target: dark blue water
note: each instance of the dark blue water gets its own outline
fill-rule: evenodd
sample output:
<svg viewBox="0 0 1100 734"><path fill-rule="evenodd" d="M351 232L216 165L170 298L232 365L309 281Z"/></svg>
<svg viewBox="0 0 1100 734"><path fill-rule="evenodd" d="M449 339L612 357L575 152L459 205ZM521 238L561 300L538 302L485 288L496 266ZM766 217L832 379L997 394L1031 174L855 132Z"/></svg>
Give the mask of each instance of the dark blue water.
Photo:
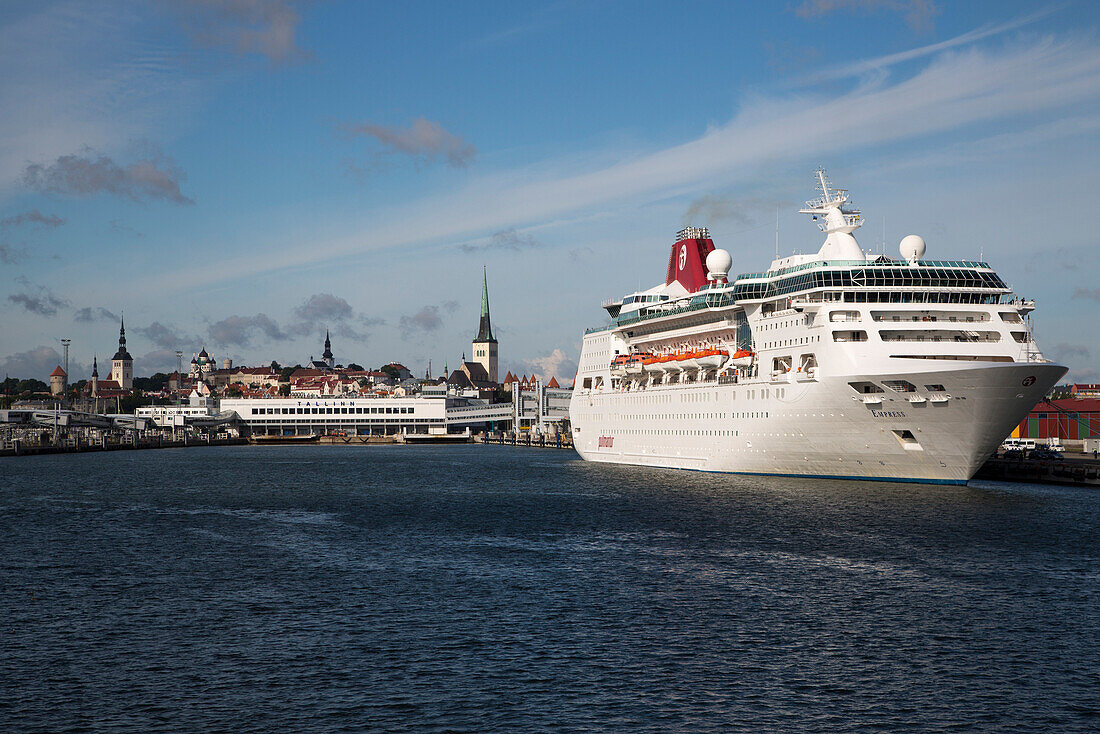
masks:
<svg viewBox="0 0 1100 734"><path fill-rule="evenodd" d="M1100 492L1057 487L984 484L956 487L739 477L591 465L569 452L501 447L317 447L313 446L148 451L0 460L0 731L385 731L389 732L578 731L1098 731L1100 723Z"/></svg>

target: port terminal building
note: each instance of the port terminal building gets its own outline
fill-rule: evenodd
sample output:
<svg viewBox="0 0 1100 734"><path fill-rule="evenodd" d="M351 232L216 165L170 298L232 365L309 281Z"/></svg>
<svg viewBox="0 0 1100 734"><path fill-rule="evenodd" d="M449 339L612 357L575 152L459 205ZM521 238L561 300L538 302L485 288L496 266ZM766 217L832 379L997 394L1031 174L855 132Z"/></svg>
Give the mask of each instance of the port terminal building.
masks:
<svg viewBox="0 0 1100 734"><path fill-rule="evenodd" d="M528 390L519 389L518 382L508 402L497 403L454 395L445 384L436 386L425 385L418 396L400 397L243 398L227 398L220 401L220 413L234 412L253 435L374 435L419 434L441 435L473 430L529 431L549 436L561 432L567 419L571 390L547 387L539 382Z"/></svg>

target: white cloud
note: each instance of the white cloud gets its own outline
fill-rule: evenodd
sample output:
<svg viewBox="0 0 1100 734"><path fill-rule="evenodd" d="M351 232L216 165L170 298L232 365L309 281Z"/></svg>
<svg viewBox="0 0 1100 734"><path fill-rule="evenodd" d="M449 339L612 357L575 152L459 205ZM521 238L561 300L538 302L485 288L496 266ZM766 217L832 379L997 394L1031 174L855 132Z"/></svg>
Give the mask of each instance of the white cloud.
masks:
<svg viewBox="0 0 1100 734"><path fill-rule="evenodd" d="M872 72L878 72L896 65L961 47L971 45L979 41L1027 26L1060 9L1056 7L1048 7L1029 15L999 24L986 25L951 38L938 42L896 53L870 59L852 62L830 67L811 75L814 80L840 79Z"/></svg>
<svg viewBox="0 0 1100 734"><path fill-rule="evenodd" d="M306 249L287 242L270 250L263 261L271 271L385 249L443 241L468 240L510 227L528 228L561 218L587 216L600 209L628 207L742 182L752 167L779 161L819 161L824 150L832 157L889 144L912 143L940 134L966 133L968 126L1001 124L1015 118L1056 117L1071 108L1076 116L1091 115L1100 95L1100 53L1095 42L1041 39L990 50L970 50L940 54L930 65L909 78L874 88L861 87L845 94L791 94L784 97L748 99L729 123L708 130L696 139L646 154L623 154L615 164L597 166L580 158L571 161L568 170L547 171L553 164L482 176L457 191L390 209L384 216L374 213L353 232ZM256 273L256 258L249 254L221 262L219 269L178 270L158 282L158 287L194 288L196 284L231 280ZM593 160L606 159L606 151L593 154Z"/></svg>
<svg viewBox="0 0 1100 734"><path fill-rule="evenodd" d="M55 159L86 147L111 153L157 133L161 138L184 113L198 88L198 79L181 74L179 51L146 41L150 11L144 4L69 0L35 5L0 28L0 67L5 71L0 90L0 162L0 191L12 186L29 162Z"/></svg>
<svg viewBox="0 0 1100 734"><path fill-rule="evenodd" d="M556 377L559 383L566 386L571 383L577 369L577 362L569 357L561 348L555 348L549 355L523 360L525 368L524 372L530 372L545 382L549 381L551 377Z"/></svg>

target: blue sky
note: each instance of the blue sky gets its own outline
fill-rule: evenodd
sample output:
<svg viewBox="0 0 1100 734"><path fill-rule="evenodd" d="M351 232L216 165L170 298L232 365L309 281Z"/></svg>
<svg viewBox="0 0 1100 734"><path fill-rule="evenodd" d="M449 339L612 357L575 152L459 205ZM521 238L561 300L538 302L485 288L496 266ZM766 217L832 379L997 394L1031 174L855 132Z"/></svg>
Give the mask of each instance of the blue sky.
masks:
<svg viewBox="0 0 1100 734"><path fill-rule="evenodd" d="M188 358L202 346L237 363L302 362L319 354L328 327L338 361L375 366L396 359L418 372L457 364L476 332L482 266L486 266L503 369L572 378L583 328L603 322L600 301L662 280L669 243L683 224L708 226L739 272L763 270L774 255L775 207L779 206L781 252L816 251L822 236L797 206L812 195L811 172L823 164L866 213L861 244L893 253L904 234L922 234L934 259L986 258L1020 294L1038 299L1034 330L1043 350L1072 367L1070 379L1100 382L1100 271L1091 212L1100 177L1100 10L1095 3L939 2L932 0L800 0L752 3L713 2L393 3L269 0L183 0L141 3L37 0L0 5L0 311L0 373L43 379L58 362L59 338L72 338L72 380L86 376L93 356L114 353L118 315L125 312L136 374L173 369L177 348Z"/></svg>

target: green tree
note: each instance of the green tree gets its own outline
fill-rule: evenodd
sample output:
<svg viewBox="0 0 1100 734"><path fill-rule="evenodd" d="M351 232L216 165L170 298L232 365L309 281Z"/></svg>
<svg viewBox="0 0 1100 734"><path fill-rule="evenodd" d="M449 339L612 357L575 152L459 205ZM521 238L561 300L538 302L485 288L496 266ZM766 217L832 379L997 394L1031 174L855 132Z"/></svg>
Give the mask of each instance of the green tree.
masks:
<svg viewBox="0 0 1100 734"><path fill-rule="evenodd" d="M139 407L153 404L153 400L139 394L131 394L133 395L123 397L118 401L118 406L121 413L133 413Z"/></svg>
<svg viewBox="0 0 1100 734"><path fill-rule="evenodd" d="M347 367L348 370L355 371L363 371L364 369L362 366L356 363L350 363Z"/></svg>
<svg viewBox="0 0 1100 734"><path fill-rule="evenodd" d="M400 374L397 368L390 364L388 364L381 367L380 371L386 374L391 377L395 381L399 381Z"/></svg>
<svg viewBox="0 0 1100 734"><path fill-rule="evenodd" d="M135 390L148 391L161 391L166 388L170 377L168 374L158 372L149 377L135 377L133 381Z"/></svg>
<svg viewBox="0 0 1100 734"><path fill-rule="evenodd" d="M31 378L18 381L15 388L15 394L26 394L38 392L49 392L49 386L45 383L39 380Z"/></svg>

